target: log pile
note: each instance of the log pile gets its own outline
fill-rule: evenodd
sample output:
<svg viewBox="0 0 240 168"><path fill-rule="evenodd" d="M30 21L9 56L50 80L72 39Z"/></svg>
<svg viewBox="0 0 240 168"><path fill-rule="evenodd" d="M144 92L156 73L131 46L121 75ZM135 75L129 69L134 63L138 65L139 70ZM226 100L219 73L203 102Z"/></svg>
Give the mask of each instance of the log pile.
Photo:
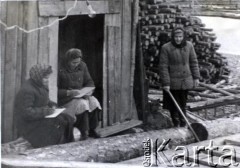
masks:
<svg viewBox="0 0 240 168"><path fill-rule="evenodd" d="M161 50L161 46L167 42L170 41L172 29L176 27L185 27L187 35L187 39L193 43L195 50L197 54L200 68L201 77L200 81L206 83L215 83L219 81L228 77L230 71L227 67L227 62L226 58L216 51L220 48L220 44L215 42L216 38L217 38L210 28L206 28L199 18L185 15L182 11L180 5L175 5L167 3L162 0L150 0L146 1L142 0L140 3L140 13L141 37L143 53L146 69L146 73L149 80L150 87L154 88L158 88L160 85L159 67L158 69L159 61L159 57Z"/></svg>

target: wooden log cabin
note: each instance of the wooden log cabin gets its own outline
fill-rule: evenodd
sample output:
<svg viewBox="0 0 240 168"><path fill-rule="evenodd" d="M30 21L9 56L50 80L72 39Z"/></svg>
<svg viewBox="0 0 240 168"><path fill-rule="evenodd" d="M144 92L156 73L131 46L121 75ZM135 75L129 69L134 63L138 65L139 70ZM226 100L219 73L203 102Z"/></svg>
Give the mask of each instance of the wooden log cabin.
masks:
<svg viewBox="0 0 240 168"><path fill-rule="evenodd" d="M88 66L91 75L96 85L95 95L100 101L103 107L102 120L102 127L106 127L129 120L138 119L135 103L133 97L133 88L135 61L135 39L137 9L136 7L138 3L136 0L89 0L89 3L96 12L96 16L93 18L89 17L89 11L85 0L78 0L76 6L69 12L69 16L66 19L60 20L65 17L68 10L74 6L75 0L41 0L37 1L0 1L0 19L8 26L18 25L27 30L43 27L43 29L38 30L27 33L17 28L6 30L2 23L0 26L1 34L1 94L1 109L2 143L12 141L18 137L16 130L14 119L14 99L24 80L28 78L29 69L35 64L40 63L50 64L53 68L53 74L50 80L50 98L57 102L57 78L59 66L62 57L67 50L72 47L79 48L83 51L84 59Z"/></svg>

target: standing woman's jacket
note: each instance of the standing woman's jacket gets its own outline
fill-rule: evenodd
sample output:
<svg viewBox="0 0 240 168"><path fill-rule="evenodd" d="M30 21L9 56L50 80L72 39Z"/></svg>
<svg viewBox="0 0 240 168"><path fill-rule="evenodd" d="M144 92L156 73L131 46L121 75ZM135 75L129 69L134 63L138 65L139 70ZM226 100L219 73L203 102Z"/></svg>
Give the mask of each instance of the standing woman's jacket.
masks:
<svg viewBox="0 0 240 168"><path fill-rule="evenodd" d="M173 42L169 42L163 45L161 50L160 59L160 74L161 82L163 86L170 86L170 89L175 90L185 90L192 89L193 87L193 79L199 79L200 77L197 58L194 48L191 42L186 41L186 45L184 47L180 48L175 47L172 43Z"/></svg>

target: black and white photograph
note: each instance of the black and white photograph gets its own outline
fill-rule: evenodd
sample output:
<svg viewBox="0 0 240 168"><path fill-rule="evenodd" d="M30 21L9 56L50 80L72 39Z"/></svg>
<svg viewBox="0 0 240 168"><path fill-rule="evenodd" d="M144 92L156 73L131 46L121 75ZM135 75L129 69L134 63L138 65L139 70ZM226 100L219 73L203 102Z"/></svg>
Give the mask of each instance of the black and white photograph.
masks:
<svg viewBox="0 0 240 168"><path fill-rule="evenodd" d="M1 114L1 168L106 168L183 167L200 167L204 168L217 167L240 167L240 0L0 0L0 18Z"/></svg>

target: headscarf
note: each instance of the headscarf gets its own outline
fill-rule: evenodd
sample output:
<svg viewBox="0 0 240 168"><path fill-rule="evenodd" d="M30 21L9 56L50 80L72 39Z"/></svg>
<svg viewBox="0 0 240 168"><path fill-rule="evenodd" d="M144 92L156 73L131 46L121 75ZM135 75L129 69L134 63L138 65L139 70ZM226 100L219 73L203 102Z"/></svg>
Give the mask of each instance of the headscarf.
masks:
<svg viewBox="0 0 240 168"><path fill-rule="evenodd" d="M185 47L187 43L186 40L186 34L185 30L181 27L176 27L178 28L173 29L171 36L171 42L173 45L174 46L177 48L181 48ZM183 33L183 39L181 43L182 44L178 44L176 43L174 38L175 34L177 34L178 33Z"/></svg>
<svg viewBox="0 0 240 168"><path fill-rule="evenodd" d="M49 65L41 64L37 64L35 65L31 68L29 72L30 78L32 80L37 84L39 85L43 85L42 81L44 77L45 77L51 74L52 72L52 67Z"/></svg>
<svg viewBox="0 0 240 168"><path fill-rule="evenodd" d="M69 62L75 59L80 58L82 59L83 58L82 51L80 49L74 48L72 48L68 50L65 54L62 60L62 66L68 70L70 70L69 67Z"/></svg>

